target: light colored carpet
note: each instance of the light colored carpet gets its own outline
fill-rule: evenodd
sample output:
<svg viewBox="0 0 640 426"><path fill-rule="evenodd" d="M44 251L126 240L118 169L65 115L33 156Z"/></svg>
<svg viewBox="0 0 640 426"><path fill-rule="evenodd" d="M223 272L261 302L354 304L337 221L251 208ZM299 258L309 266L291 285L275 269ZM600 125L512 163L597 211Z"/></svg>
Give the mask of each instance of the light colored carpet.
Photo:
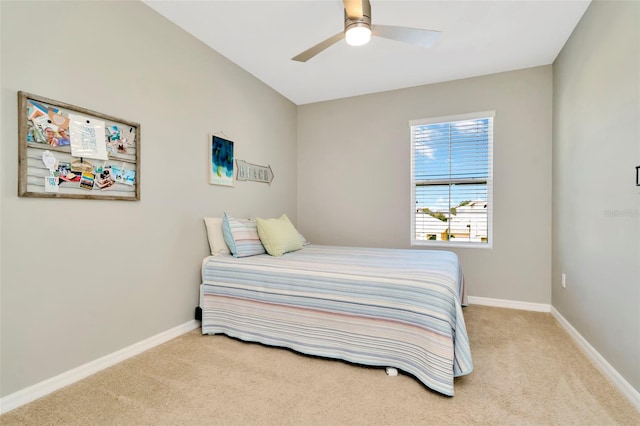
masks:
<svg viewBox="0 0 640 426"><path fill-rule="evenodd" d="M550 314L470 305L464 312L472 348L475 372L455 380L455 397L446 397L431 391L409 376L387 377L384 370L300 355L288 350L241 342L224 336L202 336L198 330L193 331L0 417L0 425L43 425L49 424L106 425L314 425L452 425L475 424L500 425L640 425L640 413L597 371Z"/></svg>

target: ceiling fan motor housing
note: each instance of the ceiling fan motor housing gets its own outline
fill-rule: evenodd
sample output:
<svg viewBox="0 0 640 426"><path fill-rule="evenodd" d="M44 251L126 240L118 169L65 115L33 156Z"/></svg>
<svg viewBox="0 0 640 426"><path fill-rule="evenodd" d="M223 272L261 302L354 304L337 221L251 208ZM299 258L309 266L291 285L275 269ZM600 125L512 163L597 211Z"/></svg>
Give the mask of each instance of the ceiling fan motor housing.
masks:
<svg viewBox="0 0 640 426"><path fill-rule="evenodd" d="M353 27L365 27L371 29L371 12L370 3L367 1L362 1L362 16L349 16L347 12L346 7L344 13L345 18L344 21L344 28L345 32L349 29Z"/></svg>

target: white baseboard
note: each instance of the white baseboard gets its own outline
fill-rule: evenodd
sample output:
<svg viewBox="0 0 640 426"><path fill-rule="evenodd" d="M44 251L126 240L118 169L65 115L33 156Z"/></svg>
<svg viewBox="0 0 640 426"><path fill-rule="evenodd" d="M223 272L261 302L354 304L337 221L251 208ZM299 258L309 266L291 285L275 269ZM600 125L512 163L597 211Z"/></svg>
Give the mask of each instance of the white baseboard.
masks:
<svg viewBox="0 0 640 426"><path fill-rule="evenodd" d="M186 323L156 335L118 351L108 355L4 397L0 399L0 415L37 399L145 351L199 327L201 322L192 320ZM470 304L543 312L550 312L601 372L621 391L640 412L640 393L631 386L586 340L555 308L550 305L507 300L468 296L468 300Z"/></svg>
<svg viewBox="0 0 640 426"><path fill-rule="evenodd" d="M559 323L575 341L581 349L594 364L627 398L638 411L640 411L640 393L631 386L606 360L554 307L551 307L551 313Z"/></svg>
<svg viewBox="0 0 640 426"><path fill-rule="evenodd" d="M470 296L469 296L467 297L469 304L473 304L496 307L515 309L540 312L550 312L551 308L550 304L543 304L527 302L498 299Z"/></svg>
<svg viewBox="0 0 640 426"><path fill-rule="evenodd" d="M0 414L2 414L26 404L107 368L152 348L199 327L201 322L194 320L183 324L100 358L51 378L6 396L0 399Z"/></svg>

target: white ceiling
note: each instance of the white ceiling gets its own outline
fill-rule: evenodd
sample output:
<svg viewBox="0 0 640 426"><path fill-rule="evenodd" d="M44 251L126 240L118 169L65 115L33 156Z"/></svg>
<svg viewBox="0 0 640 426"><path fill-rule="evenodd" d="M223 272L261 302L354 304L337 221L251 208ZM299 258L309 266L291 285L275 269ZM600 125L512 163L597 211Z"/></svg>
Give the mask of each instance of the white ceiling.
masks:
<svg viewBox="0 0 640 426"><path fill-rule="evenodd" d="M231 1L143 0L146 4L298 105L315 102L531 67L552 63L589 5L590 0L519 0L427 1L371 0L372 23L420 28L442 31L440 39L429 49L376 37L366 46L352 47L341 41L305 63L291 61L292 57L321 41L343 30L343 0Z"/></svg>

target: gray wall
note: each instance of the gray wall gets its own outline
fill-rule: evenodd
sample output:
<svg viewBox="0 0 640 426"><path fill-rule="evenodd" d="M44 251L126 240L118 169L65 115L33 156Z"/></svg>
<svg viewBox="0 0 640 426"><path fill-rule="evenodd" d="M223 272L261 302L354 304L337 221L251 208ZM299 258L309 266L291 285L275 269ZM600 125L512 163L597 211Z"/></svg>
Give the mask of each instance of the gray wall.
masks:
<svg viewBox="0 0 640 426"><path fill-rule="evenodd" d="M607 2L595 1L590 6L554 64L553 223L553 265L552 304L630 384L640 391L640 188L635 186L635 166L640 165L640 2ZM560 285L563 271L568 276L566 289Z"/></svg>
<svg viewBox="0 0 640 426"><path fill-rule="evenodd" d="M189 321L197 304L200 262L208 249L202 217L228 212L241 216L289 214L310 241L328 244L409 247L409 119L496 109L494 144L494 246L492 250L455 249L464 265L470 295L553 304L636 389L640 389L640 313L640 196L632 181L640 150L639 97L638 2L593 3L553 67L548 66L297 107L139 2L100 2L42 3L1 1L0 203L1 261L1 397ZM17 90L22 90L142 123L142 200L138 202L27 199L17 197ZM238 182L234 188L207 185L207 133L221 130L236 142L236 158L272 166L276 176L272 186ZM551 221L552 102L554 111L553 186L553 237ZM30 27L33 22L54 22L53 37ZM560 288L560 272L568 273L568 288Z"/></svg>
<svg viewBox="0 0 640 426"><path fill-rule="evenodd" d="M410 141L409 120L491 110L496 110L494 125L494 214L493 249L453 249L460 257L470 295L547 304L551 303L551 203L552 67L545 66L529 69L307 105L298 107L298 213L300 230L313 243L408 248L410 243Z"/></svg>
<svg viewBox="0 0 640 426"><path fill-rule="evenodd" d="M1 200L1 393L2 397L189 321L198 302L200 262L209 251L202 216L221 215L226 210L237 216L273 216L286 213L296 221L296 106L235 65L185 33L140 2L0 2L1 7ZM141 123L141 202L17 198L17 90L22 90ZM237 181L234 188L208 185L207 133L221 130L235 142L236 157L257 164L271 164L276 176L272 185Z"/></svg>

